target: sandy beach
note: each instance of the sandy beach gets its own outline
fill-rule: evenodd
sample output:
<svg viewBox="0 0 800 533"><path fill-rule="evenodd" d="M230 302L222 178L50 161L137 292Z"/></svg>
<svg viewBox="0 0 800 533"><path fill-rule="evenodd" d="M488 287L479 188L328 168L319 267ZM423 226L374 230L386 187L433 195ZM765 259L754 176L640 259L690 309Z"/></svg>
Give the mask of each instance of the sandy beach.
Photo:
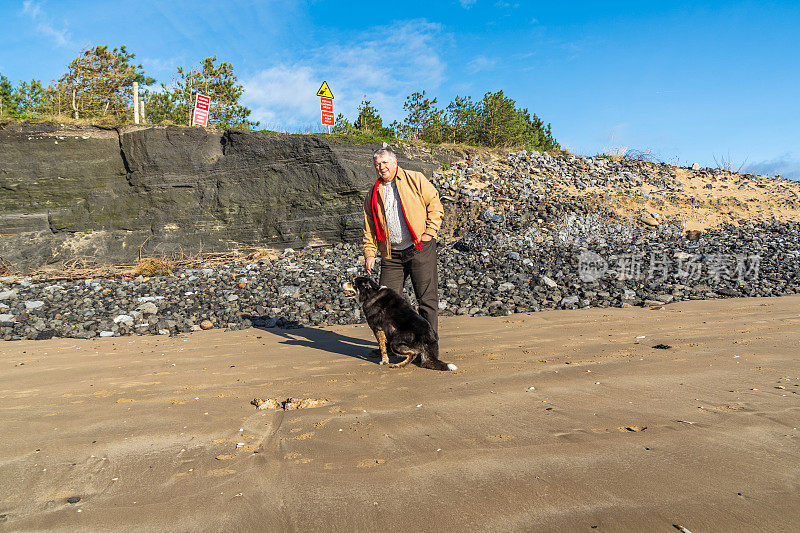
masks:
<svg viewBox="0 0 800 533"><path fill-rule="evenodd" d="M459 531L675 531L675 523L691 531L792 531L800 525L800 296L679 302L657 310L640 308L552 311L499 318L452 317L441 319L442 359L460 366L455 373L386 368L365 357L376 344L366 326L201 332L183 336L5 342L0 348L0 530L349 531ZM260 410L249 403L255 398L325 398L327 405L299 410Z"/></svg>

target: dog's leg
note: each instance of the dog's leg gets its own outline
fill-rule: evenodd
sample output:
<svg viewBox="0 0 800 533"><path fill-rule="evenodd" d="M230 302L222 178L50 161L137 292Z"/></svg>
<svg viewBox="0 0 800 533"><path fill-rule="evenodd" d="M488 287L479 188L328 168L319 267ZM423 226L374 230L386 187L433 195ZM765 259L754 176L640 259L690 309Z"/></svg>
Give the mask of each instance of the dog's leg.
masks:
<svg viewBox="0 0 800 533"><path fill-rule="evenodd" d="M390 368L401 368L405 366L414 360L420 353L415 351L409 350L401 352L396 352L400 355L405 355L406 359L399 363L393 364L389 364Z"/></svg>
<svg viewBox="0 0 800 533"><path fill-rule="evenodd" d="M381 358L380 365L389 365L389 360L388 353L386 343L386 334L383 330L379 330L375 333L379 343Z"/></svg>
<svg viewBox="0 0 800 533"><path fill-rule="evenodd" d="M445 363L438 359L438 355L439 351L438 342L430 345L426 349L422 354L422 359L420 365L424 368L443 371L453 371L458 369L457 365L450 363Z"/></svg>

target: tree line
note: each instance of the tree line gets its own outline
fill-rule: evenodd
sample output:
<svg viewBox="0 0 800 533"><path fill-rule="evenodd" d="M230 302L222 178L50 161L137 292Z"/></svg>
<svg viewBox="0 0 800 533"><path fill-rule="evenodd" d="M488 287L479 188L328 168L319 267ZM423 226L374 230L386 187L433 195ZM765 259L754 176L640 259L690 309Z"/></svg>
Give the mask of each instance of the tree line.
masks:
<svg viewBox="0 0 800 533"><path fill-rule="evenodd" d="M0 74L0 117L11 117L21 119L57 119L67 116L75 119L100 120L128 123L133 115L132 105L133 81L138 83L140 100L145 102L146 121L150 123L171 124L189 124L196 92L210 96L212 102L209 114L209 123L224 127L255 127L259 123L248 120L251 111L238 103L245 88L237 83L232 64L225 62L217 63L216 55L203 59L198 66L177 68L177 72L171 84L160 83L160 90L149 89L157 80L146 75L141 64L133 64L135 54L122 47L110 49L106 46L97 46L87 49L67 65L67 71L58 79L45 86L40 80L22 81L15 88L4 75Z"/></svg>
<svg viewBox="0 0 800 533"><path fill-rule="evenodd" d="M525 109L518 108L514 100L504 95L503 91L487 92L482 99L475 101L469 96L457 96L444 108L437 108L437 98L429 99L424 91L414 92L406 98L404 105L406 115L402 122L394 121L386 128L378 111L369 100L363 99L357 110L357 117L352 122L339 113L333 132L345 134L365 134L388 140L421 140L431 144L456 143L478 146L501 147L522 146L540 151L559 150L560 146L553 136L550 124L545 125L541 118Z"/></svg>
<svg viewBox="0 0 800 533"><path fill-rule="evenodd" d="M259 123L249 120L250 110L239 103L244 90L229 62L217 62L216 56L204 58L199 65L188 67L179 66L171 82L154 89L155 79L146 75L141 64L134 64L135 54L128 51L124 45L113 49L101 45L88 48L68 64L64 75L46 85L37 79L20 82L16 87L0 72L0 118L9 117L25 120L58 120L68 117L80 120L129 123L132 117L133 81L138 83L139 97L145 104L145 122L157 124L189 124L196 92L208 95L211 100L209 123L221 127L255 128ZM488 92L479 100L457 95L445 108L437 108L437 99L427 97L424 90L410 94L404 102L405 117L385 127L379 112L366 97L358 107L356 117L352 122L339 113L333 133L391 140L418 140L433 144L450 143L495 147L523 146L529 149L548 151L561 148L551 133L551 126L527 110L518 108L514 100L504 95L503 91Z"/></svg>

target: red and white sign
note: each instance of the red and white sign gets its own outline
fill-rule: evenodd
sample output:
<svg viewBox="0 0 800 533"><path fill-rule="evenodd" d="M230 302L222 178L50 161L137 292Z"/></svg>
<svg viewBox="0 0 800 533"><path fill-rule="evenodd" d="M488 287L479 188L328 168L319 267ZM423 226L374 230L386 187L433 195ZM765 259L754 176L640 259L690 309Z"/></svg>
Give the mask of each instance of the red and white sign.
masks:
<svg viewBox="0 0 800 533"><path fill-rule="evenodd" d="M193 125L207 126L210 106L210 97L197 93L196 100L193 113L192 124Z"/></svg>
<svg viewBox="0 0 800 533"><path fill-rule="evenodd" d="M333 98L321 97L320 98L321 119L323 125L334 126Z"/></svg>

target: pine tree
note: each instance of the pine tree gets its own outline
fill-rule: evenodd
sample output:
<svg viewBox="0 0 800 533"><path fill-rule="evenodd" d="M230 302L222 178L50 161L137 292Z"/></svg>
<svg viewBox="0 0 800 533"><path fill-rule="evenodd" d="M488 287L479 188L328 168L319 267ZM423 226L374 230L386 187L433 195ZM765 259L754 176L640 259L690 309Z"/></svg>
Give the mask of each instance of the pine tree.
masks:
<svg viewBox="0 0 800 533"><path fill-rule="evenodd" d="M465 97L456 96L452 102L446 107L451 142L458 143L477 144L477 129L478 109L476 105L469 96Z"/></svg>
<svg viewBox="0 0 800 533"><path fill-rule="evenodd" d="M48 95L46 89L42 87L41 81L32 78L31 83L21 82L16 91L19 99L19 116L24 117L30 117L41 113L46 112L47 98Z"/></svg>
<svg viewBox="0 0 800 533"><path fill-rule="evenodd" d="M407 114L399 130L401 137L408 139L421 139L433 143L441 143L446 139L448 126L444 118L444 111L436 109L437 98L430 99L426 98L424 89L422 92L415 92L406 98L404 105Z"/></svg>
<svg viewBox="0 0 800 533"><path fill-rule="evenodd" d="M86 51L68 65L68 71L59 81L59 85L69 102L74 118L83 118L105 116L114 116L121 117L129 114L132 101L132 83L136 81L143 85L151 85L156 80L145 76L141 65L136 65L129 63L136 55L127 51L124 45L109 51L107 46L97 46Z"/></svg>
<svg viewBox="0 0 800 533"><path fill-rule="evenodd" d="M345 118L343 114L339 113L336 118L335 123L332 129L332 133L337 134L347 134L351 133L354 128L353 126L347 118Z"/></svg>
<svg viewBox="0 0 800 533"><path fill-rule="evenodd" d="M480 104L479 121L479 141L483 144L493 147L508 146L519 140L524 129L515 105L515 101L504 96L503 90L493 93L488 91L484 96Z"/></svg>
<svg viewBox="0 0 800 533"><path fill-rule="evenodd" d="M4 75L0 74L0 117L5 116L17 117L19 113L19 99L17 94L9 80Z"/></svg>
<svg viewBox="0 0 800 533"><path fill-rule="evenodd" d="M369 100L363 99L358 108L358 114L354 126L358 130L377 133L383 130L383 125L382 120L376 108L372 106Z"/></svg>
<svg viewBox="0 0 800 533"><path fill-rule="evenodd" d="M360 132L384 138L393 138L395 134L394 130L390 127L384 127L382 119L377 109L371 105L369 100L363 99L358 108L358 115L353 125L354 129Z"/></svg>
<svg viewBox="0 0 800 533"><path fill-rule="evenodd" d="M247 120L252 111L238 103L245 89L239 84L232 65L226 62L215 64L217 60L216 55L202 59L200 68L193 67L188 69L178 66L178 78L171 88L162 83L161 91L146 94L148 115L152 121L159 122L169 121L180 124L189 124L196 94L199 93L210 97L211 102L209 116L209 123L225 128L230 127L255 127L259 123Z"/></svg>

